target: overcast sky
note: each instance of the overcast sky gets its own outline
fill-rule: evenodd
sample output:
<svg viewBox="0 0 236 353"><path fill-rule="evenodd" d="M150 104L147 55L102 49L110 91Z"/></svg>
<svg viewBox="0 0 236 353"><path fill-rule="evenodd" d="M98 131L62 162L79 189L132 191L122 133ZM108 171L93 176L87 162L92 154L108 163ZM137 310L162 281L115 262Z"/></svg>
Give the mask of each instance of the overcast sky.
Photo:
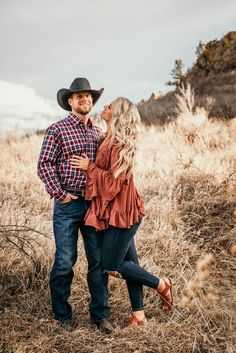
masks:
<svg viewBox="0 0 236 353"><path fill-rule="evenodd" d="M0 0L0 45L1 51L0 80L22 85L27 88L35 90L35 94L45 99L51 99L56 105L56 91L63 87L68 87L75 77L87 77L95 89L106 88L95 110L100 110L104 104L121 95L125 96L136 102L144 98L148 98L154 90L165 92L169 89L164 83L170 79L170 72L173 67L175 59L180 58L184 61L186 69L192 65L195 60L195 50L199 40L205 42L215 39L219 39L230 30L236 30L236 0L219 1L215 0L144 0L59 0ZM20 86L16 86L16 91Z"/></svg>

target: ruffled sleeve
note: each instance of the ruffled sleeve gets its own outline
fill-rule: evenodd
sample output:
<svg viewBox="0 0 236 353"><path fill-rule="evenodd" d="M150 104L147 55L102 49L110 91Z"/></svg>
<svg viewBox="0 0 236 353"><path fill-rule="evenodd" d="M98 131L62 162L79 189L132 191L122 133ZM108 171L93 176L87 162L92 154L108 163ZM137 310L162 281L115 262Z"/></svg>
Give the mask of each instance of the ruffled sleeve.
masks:
<svg viewBox="0 0 236 353"><path fill-rule="evenodd" d="M98 218L102 219L107 206L110 201L114 199L116 195L120 192L122 186L126 181L126 173L124 172L120 173L118 177L114 179L114 172L119 166L117 162L119 158L119 149L115 146L111 149L110 161L111 159L110 168L107 170L101 169L94 163L90 161L86 174L87 181L86 182L86 200L91 200L94 198L96 198L97 207L96 208Z"/></svg>

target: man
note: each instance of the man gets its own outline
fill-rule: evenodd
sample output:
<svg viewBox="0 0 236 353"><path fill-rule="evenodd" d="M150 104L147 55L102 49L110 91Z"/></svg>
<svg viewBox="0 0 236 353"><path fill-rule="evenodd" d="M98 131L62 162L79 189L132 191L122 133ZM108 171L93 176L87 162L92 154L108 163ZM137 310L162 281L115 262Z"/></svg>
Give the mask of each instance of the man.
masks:
<svg viewBox="0 0 236 353"><path fill-rule="evenodd" d="M111 333L113 328L107 319L109 315L107 284L107 276L102 273L101 262L101 235L98 231L95 236L91 227L84 226L83 218L90 204L84 199L86 178L82 170L76 169L70 166L70 157L74 154L79 155L86 154L90 160L95 161L96 152L101 134L101 130L93 124L88 115L92 108L103 92L103 88L99 90L91 89L89 81L85 78L76 78L72 83L69 89L64 88L59 90L57 94L57 101L62 108L70 112L66 118L50 126L46 131L38 163L38 175L45 185L46 190L54 200L53 221L53 227L56 249L54 263L50 275L50 286L52 306L54 318L63 324L72 324L72 309L68 301L73 275L73 267L77 259L77 250L78 230L82 233L88 265L87 279L91 298L89 308L91 319L102 332Z"/></svg>

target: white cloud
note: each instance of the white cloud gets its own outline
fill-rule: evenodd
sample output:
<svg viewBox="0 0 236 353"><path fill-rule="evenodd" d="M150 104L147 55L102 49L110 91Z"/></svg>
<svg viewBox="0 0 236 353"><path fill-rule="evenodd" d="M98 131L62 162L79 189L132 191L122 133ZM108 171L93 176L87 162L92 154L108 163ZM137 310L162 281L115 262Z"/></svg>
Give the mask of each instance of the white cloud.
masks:
<svg viewBox="0 0 236 353"><path fill-rule="evenodd" d="M104 94L96 105L93 111L98 111L108 102L120 95L127 97L135 102L150 96L152 92L159 90L164 92L169 88L164 85L170 78L170 73L176 59L181 58L185 64L185 69L190 68L196 59L195 50L199 40L206 42L216 38L220 39L226 33L235 28L236 0L228 0L223 2L212 0L178 0L147 0L122 0L118 2L114 0L92 0L88 1L76 0L59 1L23 0L19 1L9 0L1 3L0 23L0 45L2 53L0 69L0 79L26 85L35 89L39 95L50 98L56 106L55 97L57 90L63 87L69 87L75 77L87 77L94 89L105 88Z"/></svg>
<svg viewBox="0 0 236 353"><path fill-rule="evenodd" d="M161 86L170 79L170 74L175 59L181 58L188 68L196 58L194 53L200 39L204 42L215 38L219 38L235 27L235 18L236 4L235 0L228 0L223 2L212 0L178 0L147 0L122 0L118 2L114 0L94 0L86 1L78 0L60 1L22 0L17 2L12 0L6 2L2 1L0 17L0 33L4 33L0 38L0 46L3 54L1 58L0 75L1 79L25 84L36 89L39 94L54 99L56 91L62 87L68 87L75 77L87 77L94 88L105 87L105 92L109 89L110 95L116 97L121 92L135 101L149 95L154 90L164 90ZM106 87L105 82L110 79L121 82L134 82L136 88L125 92L123 86L117 83L110 87ZM142 82L155 82L157 87L142 86Z"/></svg>
<svg viewBox="0 0 236 353"><path fill-rule="evenodd" d="M35 90L25 85L17 84L0 80L0 95L1 99L0 112L0 116L1 136L14 130L19 134L44 129L53 121L58 120L63 114L62 110L55 103L36 94Z"/></svg>

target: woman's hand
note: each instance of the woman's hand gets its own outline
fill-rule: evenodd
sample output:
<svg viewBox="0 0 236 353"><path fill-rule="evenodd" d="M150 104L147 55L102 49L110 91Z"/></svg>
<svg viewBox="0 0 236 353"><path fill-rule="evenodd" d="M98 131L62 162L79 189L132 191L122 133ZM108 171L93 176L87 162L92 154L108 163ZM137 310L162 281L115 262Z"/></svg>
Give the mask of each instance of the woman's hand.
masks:
<svg viewBox="0 0 236 353"><path fill-rule="evenodd" d="M78 168L85 171L88 169L89 161L89 159L87 155L86 154L82 154L82 156L78 156L74 155L70 158L70 165L75 168Z"/></svg>

